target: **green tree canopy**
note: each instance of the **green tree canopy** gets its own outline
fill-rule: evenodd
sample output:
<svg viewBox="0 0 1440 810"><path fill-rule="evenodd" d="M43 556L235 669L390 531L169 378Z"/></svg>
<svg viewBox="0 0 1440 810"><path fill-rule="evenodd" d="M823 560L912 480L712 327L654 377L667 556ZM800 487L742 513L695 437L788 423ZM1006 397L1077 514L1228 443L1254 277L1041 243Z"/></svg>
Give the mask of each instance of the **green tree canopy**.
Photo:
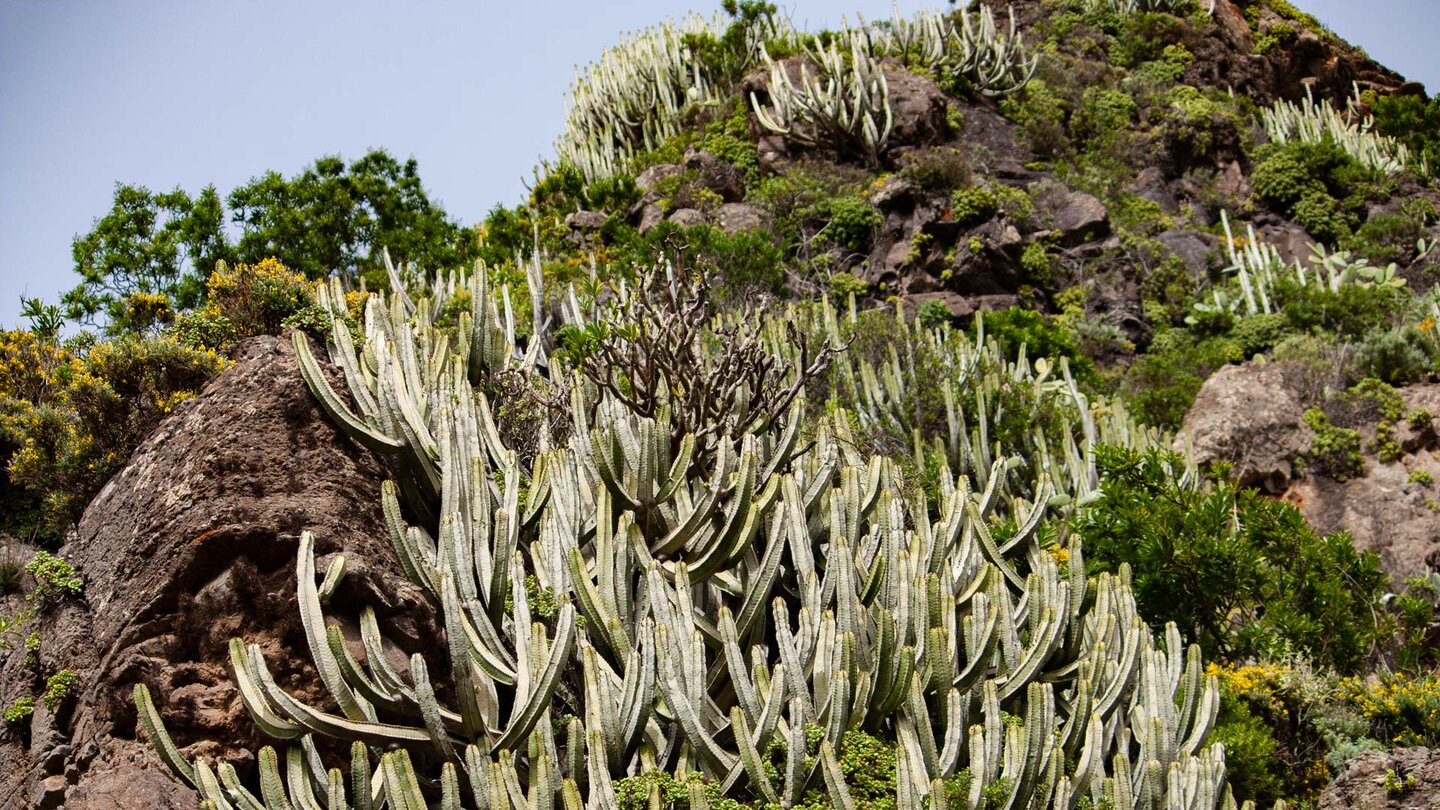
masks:
<svg viewBox="0 0 1440 810"><path fill-rule="evenodd" d="M386 247L396 261L412 261L425 269L446 268L470 263L478 253L478 238L474 231L459 225L428 197L421 183L415 159L401 163L382 150L373 151L347 166L341 158L327 155L288 180L273 170L236 189L228 198L233 220L241 229L236 258L250 263L271 256L313 279L335 272L350 276L372 276L383 266L379 254Z"/></svg>
<svg viewBox="0 0 1440 810"><path fill-rule="evenodd" d="M81 283L63 297L66 316L93 325L103 322L110 332L126 332L132 295L164 295L176 309L200 304L206 278L220 259L254 264L270 256L312 279L335 273L354 279L365 275L374 285L385 286L381 250L388 247L393 259L431 269L468 265L479 253L478 234L450 218L439 205L431 201L420 180L416 160L400 162L382 150L374 150L348 165L338 156L324 156L290 179L273 170L234 190L224 202L212 185L193 198L181 189L157 194L142 186L117 184L112 209L96 221L91 231L74 239L72 253ZM234 228L226 231L227 215Z"/></svg>
<svg viewBox="0 0 1440 810"><path fill-rule="evenodd" d="M220 259L228 258L231 250L223 231L224 207L214 187L209 185L194 198L179 189L166 193L155 193L144 187L117 183L112 210L96 221L91 231L74 239L71 253L82 282L62 298L67 316L93 325L100 315L111 325L123 324L127 297L134 294L164 294L177 306L193 306L202 294L204 274Z"/></svg>

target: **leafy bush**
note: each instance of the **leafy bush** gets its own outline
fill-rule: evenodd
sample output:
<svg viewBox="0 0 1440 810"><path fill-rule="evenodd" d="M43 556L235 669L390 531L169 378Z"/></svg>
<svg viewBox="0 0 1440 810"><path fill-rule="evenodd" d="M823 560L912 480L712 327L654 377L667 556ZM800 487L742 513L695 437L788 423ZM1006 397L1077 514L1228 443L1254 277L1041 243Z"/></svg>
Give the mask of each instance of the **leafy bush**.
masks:
<svg viewBox="0 0 1440 810"><path fill-rule="evenodd" d="M233 269L221 261L206 282L205 303L195 310L180 316L175 327L175 337L183 344L197 348L221 349L241 339L264 334L278 334L283 326L294 325L314 331L328 326L328 319L315 309L312 284L302 275L291 271L274 258L268 258L254 265L238 264Z"/></svg>
<svg viewBox="0 0 1440 810"><path fill-rule="evenodd" d="M1182 483L1183 460L1176 454L1155 450L1146 453L1106 446L1096 455L1102 481L1101 498L1077 517L1074 528L1084 540L1089 563L1096 570L1116 570L1125 563L1134 571L1136 596L1143 615L1157 627L1173 620L1211 656L1233 661L1293 651L1305 653L1318 664L1349 672L1361 665L1382 631L1377 616L1386 580L1375 554L1355 550L1346 534L1320 536L1310 529L1298 509L1219 479L1199 488Z"/></svg>
<svg viewBox="0 0 1440 810"><path fill-rule="evenodd" d="M29 372L12 374L0 399L0 432L13 452L7 463L9 482L24 489L38 505L42 520L37 529L46 537L57 536L161 418L221 370L226 362L212 351L189 347L171 338L128 338L94 345L80 358L57 346L44 347L8 332L4 348L44 361Z"/></svg>
<svg viewBox="0 0 1440 810"><path fill-rule="evenodd" d="M1197 338L1186 329L1169 329L1157 334L1148 353L1138 358L1126 372L1121 387L1121 394L1131 410L1149 424L1173 428L1180 426L1204 382L1214 371L1227 364L1245 359L1244 348L1239 342L1227 337Z"/></svg>
<svg viewBox="0 0 1440 810"><path fill-rule="evenodd" d="M1432 98L1428 102L1420 95L1393 95L1376 98L1372 106L1376 131L1398 139L1408 147L1412 155L1426 163L1432 173L1440 172L1440 98Z"/></svg>
<svg viewBox="0 0 1440 810"><path fill-rule="evenodd" d="M824 231L832 242L853 252L864 253L869 251L876 230L883 220L882 214L864 199L854 196L831 198L817 206L817 210L829 219Z"/></svg>
<svg viewBox="0 0 1440 810"><path fill-rule="evenodd" d="M952 209L955 220L963 225L977 224L993 217L999 211L999 203L995 194L985 187L974 187L954 191L952 198Z"/></svg>
<svg viewBox="0 0 1440 810"><path fill-rule="evenodd" d="M1017 307L1004 310L984 313L981 317L986 335L994 337L1006 350L1011 358L1017 357L1022 346L1030 358L1046 357L1057 363L1062 357L1068 360L1073 374L1081 380L1094 382L1096 373L1093 361L1082 353L1069 331L1056 321L1036 312Z"/></svg>
<svg viewBox="0 0 1440 810"><path fill-rule="evenodd" d="M1311 143L1299 142L1266 146L1261 150L1251 181L1255 196L1296 221L1315 237L1332 244L1346 238L1359 223L1357 213L1362 211L1365 200L1382 197L1391 190L1390 181L1382 174L1363 165L1332 140Z"/></svg>
<svg viewBox="0 0 1440 810"><path fill-rule="evenodd" d="M1303 416L1305 422L1316 434L1309 456L1318 470L1341 482L1362 474L1364 470L1364 459L1362 453L1362 438L1356 429L1335 426L1318 406L1306 410Z"/></svg>

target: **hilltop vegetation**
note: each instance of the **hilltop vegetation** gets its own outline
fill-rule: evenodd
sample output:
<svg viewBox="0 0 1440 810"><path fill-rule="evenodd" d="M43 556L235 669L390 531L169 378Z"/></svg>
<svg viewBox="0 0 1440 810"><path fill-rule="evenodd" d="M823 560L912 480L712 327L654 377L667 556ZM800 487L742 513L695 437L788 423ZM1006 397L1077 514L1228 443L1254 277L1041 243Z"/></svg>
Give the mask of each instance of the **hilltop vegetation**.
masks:
<svg viewBox="0 0 1440 810"><path fill-rule="evenodd" d="M153 428L230 366L247 337L286 333L314 398L348 438L385 460L384 515L400 569L445 632L422 654L397 661L370 605L331 601L356 561L336 556L322 573L310 534L298 539L293 591L317 690L302 699L270 670L276 651L234 639L227 660L241 703L269 743L249 762L209 762L204 740L171 739L164 720L178 698L130 675L144 732L176 776L217 807L923 807L1308 807L1357 754L1401 746L1440 746L1439 577L1392 578L1379 555L1309 526L1300 510L1239 478L1230 458L1200 468L1179 431L1205 380L1229 364L1276 365L1297 382L1295 424L1307 441L1284 470L1341 483L1436 447L1434 415L1407 405L1401 390L1439 373L1440 105L1283 0L1023 0L803 33L763 1L725 0L722 16L662 24L616 45L575 80L566 130L524 201L462 228L427 200L413 160L324 158L295 178L266 174L227 198L117 186L114 208L73 245L81 284L58 305L27 302L30 327L0 334L0 435L5 533L53 551L88 503ZM42 551L0 634L28 651L64 600L84 598L65 561ZM80 675L25 657L24 694L4 694L6 735L23 741L37 701L61 712ZM66 318L98 329L65 337Z"/></svg>

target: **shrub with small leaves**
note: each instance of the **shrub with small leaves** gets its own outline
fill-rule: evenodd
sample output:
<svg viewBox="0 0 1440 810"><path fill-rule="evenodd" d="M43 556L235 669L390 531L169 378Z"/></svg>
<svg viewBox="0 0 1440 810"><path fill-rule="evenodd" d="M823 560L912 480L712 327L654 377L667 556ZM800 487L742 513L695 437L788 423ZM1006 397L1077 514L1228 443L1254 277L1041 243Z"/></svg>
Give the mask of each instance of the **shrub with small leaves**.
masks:
<svg viewBox="0 0 1440 810"><path fill-rule="evenodd" d="M1362 474L1364 469L1364 459L1362 453L1363 439L1356 429L1339 427L1331 423L1324 411L1316 406L1305 410L1303 420L1316 434L1309 456L1319 470L1342 482Z"/></svg>
<svg viewBox="0 0 1440 810"><path fill-rule="evenodd" d="M78 682L78 675L69 669L62 669L47 679L42 699L47 709L54 710L64 701Z"/></svg>
<svg viewBox="0 0 1440 810"><path fill-rule="evenodd" d="M76 574L72 565L62 557L41 550L37 552L25 568L35 579L36 587L31 597L36 601L45 602L57 601L67 597L79 597L83 592L83 580Z"/></svg>
<svg viewBox="0 0 1440 810"><path fill-rule="evenodd" d="M0 719L6 726L17 726L32 716L35 708L35 699L29 696L18 698L0 712Z"/></svg>

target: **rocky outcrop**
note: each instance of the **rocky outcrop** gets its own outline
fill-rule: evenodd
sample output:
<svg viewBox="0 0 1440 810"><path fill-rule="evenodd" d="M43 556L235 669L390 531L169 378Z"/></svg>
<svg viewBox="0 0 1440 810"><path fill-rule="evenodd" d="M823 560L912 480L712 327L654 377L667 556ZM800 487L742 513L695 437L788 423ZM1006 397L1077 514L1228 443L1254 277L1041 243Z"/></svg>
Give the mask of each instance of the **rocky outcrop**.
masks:
<svg viewBox="0 0 1440 810"><path fill-rule="evenodd" d="M1403 451L1398 459L1386 462L1367 454L1363 474L1341 482L1317 475L1294 481L1285 497L1301 509L1312 526L1322 532L1348 531L1357 547L1379 553L1383 568L1398 580L1424 575L1430 570L1440 568L1440 484L1440 456L1435 443L1437 422L1432 419L1430 425L1419 428L1403 423L1397 427L1396 440ZM1423 410L1431 414L1440 414L1440 385L1415 385L1401 391L1407 413Z"/></svg>
<svg viewBox="0 0 1440 810"><path fill-rule="evenodd" d="M1192 447L1195 461L1202 465L1223 462L1233 465L1233 475L1243 485L1261 487L1273 493L1283 492L1288 485L1297 459L1310 451L1315 434L1302 420L1301 402L1286 380L1283 367L1275 365L1246 364L1225 366L1205 382L1184 422L1176 448L1183 451L1188 441Z"/></svg>
<svg viewBox="0 0 1440 810"><path fill-rule="evenodd" d="M1233 475L1242 485L1259 487L1296 505L1313 528L1322 534L1348 532L1356 548L1378 553L1382 568L1399 582L1440 567L1440 434L1440 419L1412 424L1408 418L1395 426L1394 440L1400 451L1394 458L1377 457L1374 424L1357 425L1364 449L1362 471L1341 481L1304 462L1311 453L1316 434L1302 421L1307 399L1301 394L1302 374L1284 364L1249 364L1225 366L1205 382L1185 420L1176 448L1192 447L1195 460L1202 465L1223 462L1233 465ZM1400 389L1405 414L1440 414L1440 383Z"/></svg>
<svg viewBox="0 0 1440 810"><path fill-rule="evenodd" d="M1318 803L1319 810L1432 810L1440 805L1440 751L1419 747L1395 749L1389 752L1367 752L1351 760L1337 779L1325 789Z"/></svg>
<svg viewBox="0 0 1440 810"><path fill-rule="evenodd" d="M247 774L259 739L230 680L227 644L236 635L261 645L279 682L301 698L325 702L312 668L296 651L306 649L295 604L294 561L300 531L314 532L321 569L335 553L346 554L347 575L331 604L338 616L353 616L364 603L374 606L389 636L399 645L396 664L438 632L419 592L398 574L379 508L379 487L386 474L380 462L334 429L305 388L289 338L259 337L241 346L235 364L164 421L89 506L62 551L85 580L84 596L42 614L38 665L27 669L12 651L0 677L8 695L20 680L68 668L79 676L77 689L52 712L41 706L29 724L27 746L12 733L0 745L0 807L63 806L82 809L194 807L194 794L170 778L137 730L131 695L135 683L147 683L186 755L226 758Z"/></svg>

